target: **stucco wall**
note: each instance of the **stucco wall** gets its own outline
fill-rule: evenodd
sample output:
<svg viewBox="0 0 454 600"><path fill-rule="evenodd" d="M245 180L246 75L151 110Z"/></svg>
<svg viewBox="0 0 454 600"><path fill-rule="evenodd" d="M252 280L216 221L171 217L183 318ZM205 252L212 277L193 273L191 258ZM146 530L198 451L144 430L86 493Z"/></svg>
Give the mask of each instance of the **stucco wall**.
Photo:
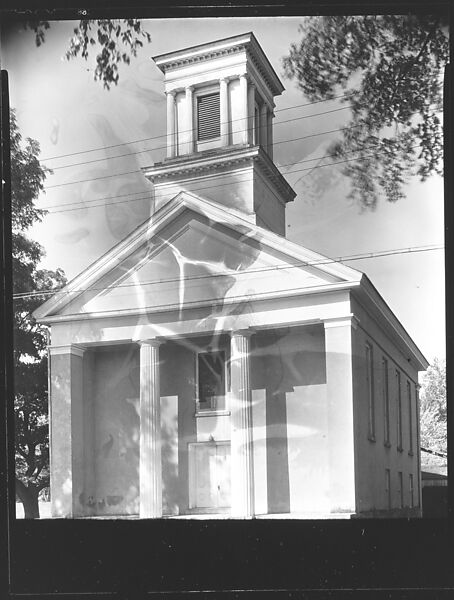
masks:
<svg viewBox="0 0 454 600"><path fill-rule="evenodd" d="M257 465L256 476L261 478L255 488L261 494L256 503L259 513L314 512L328 510L328 444L326 382L323 327L319 325L258 333L252 345L251 374L257 429L254 434ZM85 437L89 442L85 449L85 486L80 501L85 515L117 515L138 514L139 472L139 354L136 345L111 347L85 353ZM182 514L187 512L189 499L188 460L188 444L197 441L221 441L230 439L229 415L195 418L195 352L213 345L213 338L194 338L162 344L160 350L163 505L163 514ZM217 342L225 352L228 361L229 339L223 335ZM93 461L94 468L90 470L89 461Z"/></svg>
<svg viewBox="0 0 454 600"><path fill-rule="evenodd" d="M139 476L139 351L136 345L125 347L109 347L94 353L93 417L94 421L94 493L91 500L86 500L88 507L95 502L91 510L97 515L106 515L139 514ZM90 489L86 495L91 496Z"/></svg>
<svg viewBox="0 0 454 600"><path fill-rule="evenodd" d="M357 512L361 513L388 510L388 496L386 488L386 469L390 469L391 509L399 511L401 506L398 473L402 471L404 509L407 513L411 503L409 474L413 475L414 490L413 494L415 509L419 502L418 444L417 402L416 387L418 373L407 358L385 334L383 330L353 297L352 308L359 321L358 327L353 332L354 396L355 417L354 421L355 435L355 463ZM375 421L375 441L371 440L369 434L369 406L366 373L366 343L370 344L372 348L374 370L373 385L373 398ZM388 362L388 374L390 439L389 444L385 443L384 375L383 358ZM402 450L398 450L397 403L397 387L396 370L400 371L400 380L402 411ZM411 412L413 453L410 453L410 425L407 389L407 381L410 382L412 408Z"/></svg>
<svg viewBox="0 0 454 600"><path fill-rule="evenodd" d="M258 334L255 339L251 367L252 387L257 398L259 391L266 397L266 448L268 513L301 512L322 512L328 509L328 436L324 336L323 325L278 330Z"/></svg>

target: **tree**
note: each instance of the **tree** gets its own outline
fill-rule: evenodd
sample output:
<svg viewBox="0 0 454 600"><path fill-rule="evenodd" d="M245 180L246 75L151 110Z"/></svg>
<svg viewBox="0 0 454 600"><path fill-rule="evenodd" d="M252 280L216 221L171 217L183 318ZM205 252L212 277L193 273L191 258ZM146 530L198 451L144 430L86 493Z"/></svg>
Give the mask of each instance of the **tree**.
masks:
<svg viewBox="0 0 454 600"><path fill-rule="evenodd" d="M59 268L55 272L37 268L44 254L44 250L38 243L28 238L25 232L35 222L41 220L45 212L34 207L34 202L43 188L43 184L49 170L42 166L38 159L40 150L37 142L29 138L23 143L15 115L12 110L10 127L11 133L12 238L13 292L15 296L13 321L14 333L15 420L16 476L16 493L23 504L26 518L39 518L38 498L41 491L49 485L48 411L47 386L47 359L46 355L47 335L46 328L36 323L31 314L46 298L46 294L38 294L34 292L59 288L66 283L64 273Z"/></svg>
<svg viewBox="0 0 454 600"><path fill-rule="evenodd" d="M435 359L433 363L427 370L424 376L420 392L420 413L421 435L421 446L426 449L447 454L447 416L446 393L446 366L445 361ZM435 458L434 460L428 462L437 462Z"/></svg>
<svg viewBox="0 0 454 600"><path fill-rule="evenodd" d="M100 44L101 50L96 56L96 67L94 73L94 81L101 81L106 89L110 89L112 84L117 84L119 80L118 64L122 63L129 64L131 56L136 57L138 49L143 46L142 37L149 43L151 39L150 34L142 29L141 21L134 19L114 20L102 19L100 20L81 20L74 30L74 35L70 41L69 47L65 54L67 60L80 56L86 60L89 56L89 48ZM39 46L45 42L46 31L50 28L50 23L46 21L26 21L23 26L32 29L35 33L36 46Z"/></svg>
<svg viewBox="0 0 454 600"><path fill-rule="evenodd" d="M351 197L359 202L362 207L374 209L382 191L388 201L394 202L403 197L403 185L411 175L417 175L423 181L433 173L442 173L440 164L443 149L442 128L439 116L442 105L442 78L444 65L448 62L449 49L446 22L440 17L409 15L362 16L318 16L308 18L300 28L302 39L298 44L292 44L289 53L283 60L286 77L296 79L299 88L312 101L333 99L341 95L340 101L350 105L351 119L327 154L345 160L342 170L351 180Z"/></svg>

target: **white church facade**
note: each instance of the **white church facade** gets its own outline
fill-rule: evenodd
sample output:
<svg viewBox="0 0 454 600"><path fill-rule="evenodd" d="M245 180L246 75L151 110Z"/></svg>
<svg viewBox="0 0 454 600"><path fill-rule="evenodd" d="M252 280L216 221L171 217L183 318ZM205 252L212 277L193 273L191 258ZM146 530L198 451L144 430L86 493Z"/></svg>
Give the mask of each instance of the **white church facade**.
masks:
<svg viewBox="0 0 454 600"><path fill-rule="evenodd" d="M151 217L34 312L37 320L51 327L50 359L51 495L53 517L224 518L343 518L380 515L421 516L418 393L418 372L427 369L427 361L366 276L285 239L285 207L296 195L273 162L273 100L284 88L254 36L250 33L154 57L163 74L167 103L167 158L142 172L154 184Z"/></svg>

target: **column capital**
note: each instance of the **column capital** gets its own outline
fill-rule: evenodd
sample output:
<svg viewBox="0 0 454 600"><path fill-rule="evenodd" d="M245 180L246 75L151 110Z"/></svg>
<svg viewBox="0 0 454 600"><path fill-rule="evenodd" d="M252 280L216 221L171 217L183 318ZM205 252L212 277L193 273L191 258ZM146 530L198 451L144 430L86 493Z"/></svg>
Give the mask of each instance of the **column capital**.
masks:
<svg viewBox="0 0 454 600"><path fill-rule="evenodd" d="M255 335L255 330L252 328L243 328L245 329L241 329L233 330L231 332L231 337L248 337L250 338L254 333Z"/></svg>
<svg viewBox="0 0 454 600"><path fill-rule="evenodd" d="M170 90L165 92L166 96L169 97L175 98L177 91L178 90Z"/></svg>
<svg viewBox="0 0 454 600"><path fill-rule="evenodd" d="M82 357L86 349L86 347L74 344L68 344L70 345L52 346L48 346L49 351L52 356L58 355L71 354Z"/></svg>
<svg viewBox="0 0 454 600"><path fill-rule="evenodd" d="M354 314L347 315L338 317L334 317L323 319L325 329L335 327L347 326L349 325L356 330L359 324L359 320Z"/></svg>
<svg viewBox="0 0 454 600"><path fill-rule="evenodd" d="M193 92L195 88L195 86L193 85L186 85L188 86L184 86L186 87L184 88L186 92Z"/></svg>
<svg viewBox="0 0 454 600"><path fill-rule="evenodd" d="M148 339L143 339L137 340L137 342L140 346L145 345L155 347L159 347L164 341L164 340L156 338L146 338Z"/></svg>
<svg viewBox="0 0 454 600"><path fill-rule="evenodd" d="M223 76L219 78L219 82L228 83L230 81L230 77L228 76Z"/></svg>

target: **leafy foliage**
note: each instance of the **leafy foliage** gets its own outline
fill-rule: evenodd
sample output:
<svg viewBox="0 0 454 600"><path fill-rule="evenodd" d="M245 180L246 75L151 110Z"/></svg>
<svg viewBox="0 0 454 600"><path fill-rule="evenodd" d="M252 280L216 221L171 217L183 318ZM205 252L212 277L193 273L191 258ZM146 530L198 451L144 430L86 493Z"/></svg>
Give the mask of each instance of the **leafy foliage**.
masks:
<svg viewBox="0 0 454 600"><path fill-rule="evenodd" d="M424 377L420 392L421 443L422 447L432 450L445 453L447 452L447 414L446 391L446 365L444 361L435 359L433 364L428 369Z"/></svg>
<svg viewBox="0 0 454 600"><path fill-rule="evenodd" d="M118 65L122 63L129 64L131 56L136 57L138 49L144 45L142 39L149 43L151 39L150 34L143 29L140 21L136 19L112 20L102 19L100 20L81 20L74 30L74 36L71 38L69 48L65 54L67 60L80 56L88 61L89 56L89 49L93 46L99 45L101 49L96 56L96 67L94 73L94 81L102 81L104 88L109 89L112 84L117 84L119 80L119 72ZM45 41L45 32L50 26L49 22L43 21L33 23L29 22L27 26L35 32L35 40L38 47Z"/></svg>
<svg viewBox="0 0 454 600"><path fill-rule="evenodd" d="M37 294L32 296L18 297L14 303L14 323L15 409L16 447L16 491L24 505L26 517L38 517L38 493L49 485L49 459L47 379L47 358L45 352L47 341L47 329L35 322L31 314L48 296ZM66 283L64 273L59 268L56 272L37 268L44 254L43 248L36 242L29 239L25 232L35 222L41 220L45 212L36 208L34 202L43 188L46 176L50 171L41 165L38 159L40 150L37 142L27 138L24 145L17 123L16 114L11 112L11 157L13 228L12 234L13 292L18 295L59 288Z"/></svg>
<svg viewBox="0 0 454 600"><path fill-rule="evenodd" d="M344 92L341 102L350 104L351 121L328 153L348 160L342 171L351 179L351 196L364 208L375 209L381 191L391 203L403 197L403 185L412 174L424 180L433 173L442 173L440 164L443 149L442 128L439 116L442 102L442 69L448 60L449 44L442 18L428 16L370 15L364 16L318 16L308 18L300 28L302 39L298 44L292 44L289 53L283 60L286 77L296 79L299 88L311 100L333 99Z"/></svg>

